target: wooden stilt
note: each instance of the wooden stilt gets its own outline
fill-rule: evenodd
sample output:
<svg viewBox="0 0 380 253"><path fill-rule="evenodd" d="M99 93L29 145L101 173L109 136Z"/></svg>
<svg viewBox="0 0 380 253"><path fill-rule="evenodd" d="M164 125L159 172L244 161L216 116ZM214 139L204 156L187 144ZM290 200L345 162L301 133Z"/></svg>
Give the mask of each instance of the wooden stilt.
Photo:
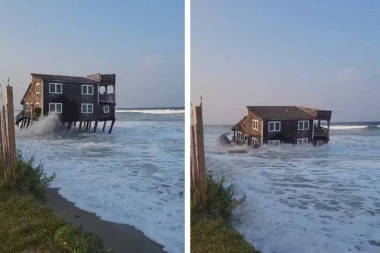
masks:
<svg viewBox="0 0 380 253"><path fill-rule="evenodd" d="M81 131L82 123L82 121L80 121L79 127L79 131Z"/></svg>
<svg viewBox="0 0 380 253"><path fill-rule="evenodd" d="M74 131L76 127L76 120L74 123Z"/></svg>
<svg viewBox="0 0 380 253"><path fill-rule="evenodd" d="M98 122L99 121L95 121L94 126L94 133L95 133L97 128Z"/></svg>
<svg viewBox="0 0 380 253"><path fill-rule="evenodd" d="M29 118L27 123L27 127L29 127L31 119Z"/></svg>
<svg viewBox="0 0 380 253"><path fill-rule="evenodd" d="M104 120L103 131L104 132L105 131L106 121L107 120Z"/></svg>
<svg viewBox="0 0 380 253"><path fill-rule="evenodd" d="M71 120L68 124L67 129L67 133L70 129L72 124Z"/></svg>
<svg viewBox="0 0 380 253"><path fill-rule="evenodd" d="M86 124L86 129L85 129L87 133L89 127L89 123L91 122L87 121Z"/></svg>
<svg viewBox="0 0 380 253"><path fill-rule="evenodd" d="M109 130L109 134L110 132L111 134L112 130L115 120L112 120L111 126Z"/></svg>
<svg viewBox="0 0 380 253"><path fill-rule="evenodd" d="M90 121L89 126L90 130L92 126L92 121Z"/></svg>

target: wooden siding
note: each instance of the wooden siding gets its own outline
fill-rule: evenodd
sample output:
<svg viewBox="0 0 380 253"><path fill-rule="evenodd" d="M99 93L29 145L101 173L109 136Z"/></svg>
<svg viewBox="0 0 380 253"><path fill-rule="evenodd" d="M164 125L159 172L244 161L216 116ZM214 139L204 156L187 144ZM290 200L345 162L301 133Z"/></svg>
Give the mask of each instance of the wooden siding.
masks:
<svg viewBox="0 0 380 253"><path fill-rule="evenodd" d="M82 84L69 82L62 82L62 94L55 94L49 92L49 87L51 82L44 82L43 92L44 96L44 115L49 115L49 103L62 103L63 107L62 116L62 121L82 121L86 120L91 121L97 120L98 104L98 85L96 84L93 85L93 95L82 95ZM93 104L93 113L89 113L89 114L81 112L82 103L89 103Z"/></svg>
<svg viewBox="0 0 380 253"><path fill-rule="evenodd" d="M33 77L30 85L23 99L23 109L28 117L34 116L33 115L34 111L36 107L36 104L39 103L39 104L42 109L43 103L42 99L43 81L37 78ZM40 91L38 95L36 92L36 84L39 83L40 85ZM27 102L30 106L30 111L27 111Z"/></svg>
<svg viewBox="0 0 380 253"><path fill-rule="evenodd" d="M99 121L106 120L110 120L115 118L115 104L101 104L103 103L99 104L98 113L98 117ZM109 113L104 113L104 108L105 106L109 106Z"/></svg>
<svg viewBox="0 0 380 253"><path fill-rule="evenodd" d="M262 129L262 119L258 116L248 110L248 114L247 117L236 126L236 130L245 134L248 136L248 142L244 142L244 135L243 137L243 141L239 141L237 138L237 132L236 133L236 143L239 144L243 144L245 143L251 146L252 146L252 137L258 139L259 145L261 144L261 140L262 136L261 137ZM253 127L253 120L257 120L258 122L258 130L254 130Z"/></svg>
<svg viewBox="0 0 380 253"><path fill-rule="evenodd" d="M308 138L308 142L311 143L312 141L313 124L313 120L306 119L292 120L278 120L272 119L274 120L264 120L264 127L263 132L264 136L263 143L267 144L269 140L279 140L283 143L297 144L297 139L302 138ZM281 122L281 127L279 132L268 132L268 126L270 121L277 121ZM309 121L309 130L298 130L298 122L301 120Z"/></svg>

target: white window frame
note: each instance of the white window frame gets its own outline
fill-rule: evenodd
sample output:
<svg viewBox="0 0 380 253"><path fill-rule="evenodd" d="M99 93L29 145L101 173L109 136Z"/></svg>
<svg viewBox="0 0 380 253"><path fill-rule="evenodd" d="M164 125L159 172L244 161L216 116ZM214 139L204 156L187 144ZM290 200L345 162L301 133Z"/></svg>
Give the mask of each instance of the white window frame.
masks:
<svg viewBox="0 0 380 253"><path fill-rule="evenodd" d="M110 109L108 104L107 106L103 106L103 113L110 113ZM107 107L107 111L106 109Z"/></svg>
<svg viewBox="0 0 380 253"><path fill-rule="evenodd" d="M25 111L28 112L30 111L30 103L28 102L25 103L25 109L26 107Z"/></svg>
<svg viewBox="0 0 380 253"><path fill-rule="evenodd" d="M49 83L49 93L54 94L62 94L63 88L62 83ZM57 87L59 86L61 87L61 91L59 92L57 92ZM51 85L54 85L54 91L51 90Z"/></svg>
<svg viewBox="0 0 380 253"><path fill-rule="evenodd" d="M243 141L243 133L238 131L237 133L237 137L239 141Z"/></svg>
<svg viewBox="0 0 380 253"><path fill-rule="evenodd" d="M309 144L309 142L308 138L298 138L297 141L297 145L304 145Z"/></svg>
<svg viewBox="0 0 380 253"><path fill-rule="evenodd" d="M309 130L310 125L310 121L308 120L301 120L299 121L298 122L298 130ZM305 123L307 123L307 128L305 127Z"/></svg>
<svg viewBox="0 0 380 253"><path fill-rule="evenodd" d="M40 83L36 83L35 86L35 92L36 94L40 94L40 90L41 86Z"/></svg>
<svg viewBox="0 0 380 253"><path fill-rule="evenodd" d="M269 121L268 124L268 132L280 132L281 130L281 121ZM274 124L274 128L272 131L271 128L270 129L271 124ZM277 130L276 125L278 125L278 129Z"/></svg>
<svg viewBox="0 0 380 253"><path fill-rule="evenodd" d="M323 145L323 141L319 140L317 142L317 146L322 146Z"/></svg>
<svg viewBox="0 0 380 253"><path fill-rule="evenodd" d="M94 85L82 85L81 90L81 94L84 95L94 95ZM91 93L87 92L89 91L89 87L91 87L91 91L92 91ZM88 88L86 90L86 94L84 91L84 87Z"/></svg>
<svg viewBox="0 0 380 253"><path fill-rule="evenodd" d="M254 137L252 137L252 147L254 147L258 145L259 143L258 139Z"/></svg>
<svg viewBox="0 0 380 253"><path fill-rule="evenodd" d="M252 129L256 131L258 131L258 120L254 119L252 121Z"/></svg>
<svg viewBox="0 0 380 253"><path fill-rule="evenodd" d="M281 141L279 140L269 140L268 143L268 145L280 145L281 143Z"/></svg>
<svg viewBox="0 0 380 253"><path fill-rule="evenodd" d="M49 103L49 110L49 114L54 113L62 113L63 109L63 104L61 103ZM57 111L57 105L60 104L61 106L60 108L62 109L59 111ZM55 107L54 111L51 111L50 108L51 110L51 105L54 105L54 109Z"/></svg>
<svg viewBox="0 0 380 253"><path fill-rule="evenodd" d="M244 142L248 142L248 135L246 134L244 134Z"/></svg>
<svg viewBox="0 0 380 253"><path fill-rule="evenodd" d="M93 103L82 103L81 106L81 113L84 114L92 114L94 110L93 111L94 107ZM87 109L83 110L85 106L85 108ZM88 109L91 108L91 111Z"/></svg>
<svg viewBox="0 0 380 253"><path fill-rule="evenodd" d="M40 103L38 102L35 103L35 108L40 108Z"/></svg>

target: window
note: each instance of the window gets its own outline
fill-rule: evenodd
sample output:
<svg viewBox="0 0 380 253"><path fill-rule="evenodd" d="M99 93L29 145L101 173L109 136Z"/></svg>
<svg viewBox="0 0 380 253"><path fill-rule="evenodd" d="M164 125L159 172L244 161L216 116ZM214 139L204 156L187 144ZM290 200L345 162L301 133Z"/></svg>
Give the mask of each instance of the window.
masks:
<svg viewBox="0 0 380 253"><path fill-rule="evenodd" d="M244 134L244 142L248 142L248 135Z"/></svg>
<svg viewBox="0 0 380 253"><path fill-rule="evenodd" d="M303 145L308 144L308 138L301 138L297 139L297 145Z"/></svg>
<svg viewBox="0 0 380 253"><path fill-rule="evenodd" d="M268 140L268 145L280 145L281 141L280 143L280 140L270 140L269 142Z"/></svg>
<svg viewBox="0 0 380 253"><path fill-rule="evenodd" d="M253 147L258 146L259 142L257 141L259 140L253 137L252 138L252 145Z"/></svg>
<svg viewBox="0 0 380 253"><path fill-rule="evenodd" d="M35 86L35 93L38 94L40 93L40 83L36 83Z"/></svg>
<svg viewBox="0 0 380 253"><path fill-rule="evenodd" d="M258 130L258 120L253 119L252 122L252 126L253 130L259 131Z"/></svg>
<svg viewBox="0 0 380 253"><path fill-rule="evenodd" d="M35 106L36 108L40 108L40 103L38 102L36 102Z"/></svg>
<svg viewBox="0 0 380 253"><path fill-rule="evenodd" d="M92 95L94 94L93 89L93 85L82 85L82 95Z"/></svg>
<svg viewBox="0 0 380 253"><path fill-rule="evenodd" d="M103 109L104 114L105 113L109 113L109 106L104 106Z"/></svg>
<svg viewBox="0 0 380 253"><path fill-rule="evenodd" d="M302 121L298 121L298 130L309 130L309 122L308 120L304 120Z"/></svg>
<svg viewBox="0 0 380 253"><path fill-rule="evenodd" d="M317 141L317 146L322 146L323 145L323 141Z"/></svg>
<svg viewBox="0 0 380 253"><path fill-rule="evenodd" d="M62 113L62 103L49 103L49 113Z"/></svg>
<svg viewBox="0 0 380 253"><path fill-rule="evenodd" d="M281 122L279 121L270 121L268 124L268 132L277 132L281 131Z"/></svg>
<svg viewBox="0 0 380 253"><path fill-rule="evenodd" d="M84 113L93 113L93 104L89 104L83 103L82 105L81 112Z"/></svg>
<svg viewBox="0 0 380 253"><path fill-rule="evenodd" d="M26 102L25 105L25 110L28 112L30 110L30 106L29 102Z"/></svg>
<svg viewBox="0 0 380 253"><path fill-rule="evenodd" d="M239 132L237 132L237 136L239 141L242 141L243 139L243 133Z"/></svg>
<svg viewBox="0 0 380 253"><path fill-rule="evenodd" d="M60 83L50 83L49 86L49 93L63 94L62 93L62 84Z"/></svg>

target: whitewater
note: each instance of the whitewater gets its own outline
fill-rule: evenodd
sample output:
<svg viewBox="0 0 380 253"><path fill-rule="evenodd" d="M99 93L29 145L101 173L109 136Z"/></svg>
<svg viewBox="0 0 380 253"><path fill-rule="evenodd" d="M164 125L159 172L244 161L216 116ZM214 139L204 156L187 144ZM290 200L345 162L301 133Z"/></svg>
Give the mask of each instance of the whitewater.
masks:
<svg viewBox="0 0 380 253"><path fill-rule="evenodd" d="M373 253L380 252L380 130L378 122L369 125L365 122L356 124L336 124L332 126L330 144L320 147L287 145L271 147L266 146L255 150L248 148L248 154L228 154L229 148L220 146L216 140L221 134L231 131L229 126L205 126L206 164L216 177L225 176L228 182L235 184L237 196L246 195L247 201L236 210L234 227L245 235L246 239L264 253L333 253L358 252Z"/></svg>
<svg viewBox="0 0 380 253"><path fill-rule="evenodd" d="M116 120L112 134L97 132L78 133L77 129L66 133L53 117L46 118L41 120L27 129L17 131L17 147L27 156L34 155L37 162L41 162L47 174L56 173L56 177L51 186L60 189L59 193L78 207L87 211L94 212L104 220L133 226L144 233L149 238L164 246L165 251L171 253L184 252L184 120L183 109L149 109L150 113L142 110L117 109Z"/></svg>

